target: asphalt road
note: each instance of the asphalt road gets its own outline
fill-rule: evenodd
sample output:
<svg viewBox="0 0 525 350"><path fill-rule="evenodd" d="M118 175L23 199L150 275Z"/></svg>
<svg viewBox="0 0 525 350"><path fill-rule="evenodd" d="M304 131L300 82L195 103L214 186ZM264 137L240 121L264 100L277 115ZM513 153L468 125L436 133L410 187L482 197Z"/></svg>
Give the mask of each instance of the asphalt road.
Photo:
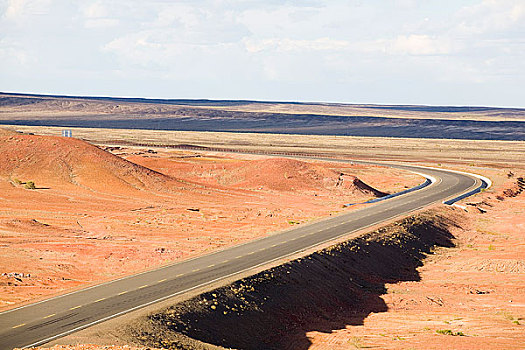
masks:
<svg viewBox="0 0 525 350"><path fill-rule="evenodd" d="M345 214L307 225L302 225L290 230L204 256L99 285L8 311L0 313L0 350L39 345L109 319L182 293L266 263L301 251L342 236L461 194L480 186L481 181L468 175L450 172L445 170L431 169L403 165L398 167L428 175L437 180L431 185L419 190L379 202L370 207L349 212Z"/></svg>

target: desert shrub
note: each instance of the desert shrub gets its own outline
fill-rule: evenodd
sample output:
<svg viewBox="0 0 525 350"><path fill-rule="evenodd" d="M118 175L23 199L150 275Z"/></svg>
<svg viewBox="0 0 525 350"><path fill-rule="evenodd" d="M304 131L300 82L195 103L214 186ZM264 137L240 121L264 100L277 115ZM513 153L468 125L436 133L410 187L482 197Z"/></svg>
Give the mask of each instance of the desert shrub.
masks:
<svg viewBox="0 0 525 350"><path fill-rule="evenodd" d="M16 185L18 185L22 184L22 180L21 182L18 178L14 178L13 181Z"/></svg>
<svg viewBox="0 0 525 350"><path fill-rule="evenodd" d="M36 189L35 183L32 181L27 181L24 187L27 189Z"/></svg>
<svg viewBox="0 0 525 350"><path fill-rule="evenodd" d="M465 334L464 333L460 331L456 332L451 331L453 330L447 329L443 329L441 330L436 330L436 333L445 335L460 336L465 336Z"/></svg>

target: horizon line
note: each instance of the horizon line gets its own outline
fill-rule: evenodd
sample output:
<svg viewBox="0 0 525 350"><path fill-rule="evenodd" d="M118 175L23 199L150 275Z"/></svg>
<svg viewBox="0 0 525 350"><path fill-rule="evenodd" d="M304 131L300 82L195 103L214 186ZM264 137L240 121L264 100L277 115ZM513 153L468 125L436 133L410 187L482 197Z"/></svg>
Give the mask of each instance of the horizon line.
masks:
<svg viewBox="0 0 525 350"><path fill-rule="evenodd" d="M0 95L10 95L30 97L64 98L79 99L106 100L119 100L122 102L137 102L148 103L171 102L238 102L250 103L291 104L318 105L330 105L334 106L338 105L357 106L376 106L387 107L391 106L408 107L412 106L431 107L446 107L469 108L507 109L514 109L525 110L525 107L513 106L503 106L471 105L420 104L408 103L368 103L350 102L328 101L313 101L299 100L295 101L285 100L269 100L247 99L224 99L202 98L173 98L151 97L103 95L76 95L26 92L18 92L0 91Z"/></svg>

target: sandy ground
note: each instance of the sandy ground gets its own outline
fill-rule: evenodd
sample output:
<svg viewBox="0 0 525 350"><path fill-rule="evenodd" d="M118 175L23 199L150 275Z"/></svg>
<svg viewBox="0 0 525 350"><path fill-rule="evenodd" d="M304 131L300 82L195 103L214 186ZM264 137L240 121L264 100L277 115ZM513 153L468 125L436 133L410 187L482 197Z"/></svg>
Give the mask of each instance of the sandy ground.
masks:
<svg viewBox="0 0 525 350"><path fill-rule="evenodd" d="M156 350L155 348L147 347L133 347L126 345L109 345L103 346L91 344L84 344L80 345L56 345L47 349L54 350Z"/></svg>
<svg viewBox="0 0 525 350"><path fill-rule="evenodd" d="M493 170L491 176L497 179L497 190L468 199L464 202L477 205L467 205L469 213L462 225L465 229L455 230L457 248L443 248L426 259L424 266L418 269L422 281L401 282L387 285L388 293L381 296L388 308L387 312L373 313L365 319L363 325L351 326L326 333L312 331L307 335L312 343L311 349L341 349L364 348L403 349L521 349L525 347L525 192L517 195L516 176L509 178ZM482 214L478 208L488 211Z"/></svg>
<svg viewBox="0 0 525 350"><path fill-rule="evenodd" d="M524 349L525 342L525 194L517 190L517 178L525 176L524 143L435 140L412 140L399 144L387 139L363 138L310 137L296 136L288 139L277 135L267 135L259 139L266 149L289 150L320 150L338 155L350 154L378 159L418 160L427 165L440 166L484 174L494 180L494 187L488 191L462 202L469 210L465 220L454 232L457 247L440 249L426 259L424 266L417 268L422 280L387 284L387 293L381 296L388 310L369 314L361 325L351 325L325 332L313 331L306 333L313 349L385 348L390 349ZM31 299L55 291L60 282L65 289L90 281L62 280L59 276L79 276L77 267L67 275L58 264L72 261L72 244L87 248L85 256L111 268L94 276L99 280L123 273L130 267L139 270L173 259L173 253L181 252L181 258L202 252L198 247L217 243L211 240L195 243L183 227L194 232L203 232L202 221L197 214L206 212L204 202L195 203L198 196L192 195L191 208L199 207L199 212L188 211L188 202L167 204L159 199L137 197L132 203L91 193L85 198L75 193L75 199L55 208L35 204L35 194L40 193L37 203L53 203L66 195L59 191L46 202L43 189L32 192L15 187L11 181L2 188L2 200L10 206L2 211L2 256L4 260L14 259L19 263L8 266L6 270L27 273L23 262L30 257L39 263L42 272L53 271L47 287L45 278L36 287L19 285L17 291L26 288ZM209 153L207 157L194 158L196 152L167 150L154 154L145 149L127 148L111 150L123 157L177 177L186 174L186 181L194 185L197 178L204 178L203 188L221 189L227 185L243 194L257 192L258 200L266 210L291 194L269 189L259 192L238 182L228 182L226 178L216 175L234 163L265 159L260 157ZM183 137L178 139L171 133L144 132L153 141L188 143L217 143L228 146L242 144L250 136L221 133L208 140L206 133L179 133ZM169 246L156 237L171 237L172 231L162 231L163 222L159 220L170 206L178 208L179 219L184 214L186 226L181 225L179 234L184 244ZM90 232L81 239L71 237L68 256L62 249L61 242L67 235L52 236L42 224L57 228ZM261 219L248 216L231 237L224 233L224 246L247 238L241 234ZM385 176L357 168L352 174L382 190L388 190L372 181ZM332 209L309 204L301 208L306 218L329 213ZM141 262L133 265L128 261L123 264L109 255L108 251L122 249L122 254ZM278 219L265 219L269 227L287 227L289 216L279 213ZM108 140L115 136L99 131L74 130L101 142L101 134ZM6 286L1 297L17 302L16 295L7 293L13 286ZM217 218L235 224L239 214L227 216L222 213ZM120 237L114 232L128 232L127 240L103 239L107 236ZM171 156L180 164L169 168L162 163ZM296 200L314 199L308 188ZM15 232L22 230L26 232L40 232L29 239ZM122 223L130 218L141 222L139 227ZM108 208L120 207L120 214L108 214ZM110 248L98 257L94 253L102 246ZM56 134L58 129L42 128L45 132ZM95 197L98 202L91 209L88 205ZM164 236L149 236L153 232L164 232ZM15 247L17 254L5 254ZM155 249L163 247L167 250L156 253ZM215 175L201 176L210 170ZM148 231L148 223L157 229ZM81 219L84 214L90 215L88 220ZM8 200L15 189L19 192ZM75 220L85 227L80 228Z"/></svg>
<svg viewBox="0 0 525 350"><path fill-rule="evenodd" d="M290 135L245 133L170 131L88 128L70 128L74 136L96 144L107 145L138 144L145 143L161 146L193 145L210 148L214 147L232 149L248 152L272 152L329 155L333 157L344 157L348 159L383 160L402 161L437 166L465 166L472 171L483 171L485 167L492 168L508 168L517 167L525 170L525 142L516 141L456 140L365 137L343 136ZM12 130L18 130L43 135L58 136L64 128L58 127L20 126L8 126Z"/></svg>
<svg viewBox="0 0 525 350"><path fill-rule="evenodd" d="M0 137L0 265L0 310L76 288L145 270L247 241L342 211L344 204L362 202L376 196L357 179L362 178L384 192L395 192L424 181L420 176L385 168L321 162L306 162L288 159L266 157L199 153L173 150L112 147L106 151L75 139L26 135L4 132ZM37 185L34 190L24 188L31 180Z"/></svg>
<svg viewBox="0 0 525 350"><path fill-rule="evenodd" d="M456 207L437 206L432 210L456 223L450 227L456 247L438 248L425 258L424 264L407 265L392 271L383 260L390 261L393 257L387 253L374 264L374 257L366 257L347 266L349 274L344 278L332 277L341 271L327 262L328 277L323 266L301 268L302 259L233 283L221 289L209 290L189 301L181 300L152 311L155 315L164 314L170 317L175 309L178 315L185 307L190 320L200 317L192 312L202 307L201 300L211 301L217 292L218 305L231 307L248 300L264 311L260 316L247 314L232 325L227 318L203 314L197 325L216 322L204 329L212 330L238 326L250 331L250 322L261 328L265 315L277 325L282 324L284 317L299 325L298 329L290 328L283 346L278 349L351 349L368 348L391 349L522 349L525 342L525 248L523 236L525 201L525 181L521 182L521 191L516 177L508 178L501 172L493 170L490 177L496 180L496 189L461 203L467 206L468 212ZM134 342L141 338L131 337L125 330L129 322L124 319L106 326L101 325L65 338L60 343L96 342L100 344L111 343L116 339ZM139 321L144 314L134 317L139 325L130 325L134 331L152 332L153 338L148 338L150 344L169 344L173 341L184 343L189 341L176 333L173 338L164 328L153 330L149 322ZM290 298L289 303L297 302L294 294L307 304L294 305L291 315L286 308L286 297L277 298L272 291L272 285ZM238 289L258 291L257 298L249 293L234 297L229 293ZM401 262L406 262L414 247L398 253ZM386 283L384 291L373 284L380 285L385 279L402 281ZM266 287L264 279L278 279ZM305 282L298 275L309 275L309 281ZM362 275L351 269L356 263ZM286 270L293 275L278 273L279 269ZM347 281L358 280L360 288ZM216 349L201 344L200 349ZM280 305L275 298L285 300ZM272 308L272 300L279 306ZM380 273L375 275L375 266ZM341 260L334 263L344 265ZM302 321L310 319L307 325ZM282 285L283 279L289 283ZM343 303L346 294L347 304Z"/></svg>

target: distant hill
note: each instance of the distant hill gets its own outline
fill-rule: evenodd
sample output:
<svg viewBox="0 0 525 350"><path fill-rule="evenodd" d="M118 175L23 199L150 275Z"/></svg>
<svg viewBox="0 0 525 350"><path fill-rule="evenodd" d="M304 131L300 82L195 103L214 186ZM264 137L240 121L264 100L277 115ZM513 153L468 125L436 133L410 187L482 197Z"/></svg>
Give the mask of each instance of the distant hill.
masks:
<svg viewBox="0 0 525 350"><path fill-rule="evenodd" d="M330 103L278 102L227 100L149 99L135 98L55 96L0 93L0 124L72 127L91 127L166 130L252 132L294 134L336 135L424 138L478 139L487 140L525 140L525 109L511 108L456 106L374 105Z"/></svg>

